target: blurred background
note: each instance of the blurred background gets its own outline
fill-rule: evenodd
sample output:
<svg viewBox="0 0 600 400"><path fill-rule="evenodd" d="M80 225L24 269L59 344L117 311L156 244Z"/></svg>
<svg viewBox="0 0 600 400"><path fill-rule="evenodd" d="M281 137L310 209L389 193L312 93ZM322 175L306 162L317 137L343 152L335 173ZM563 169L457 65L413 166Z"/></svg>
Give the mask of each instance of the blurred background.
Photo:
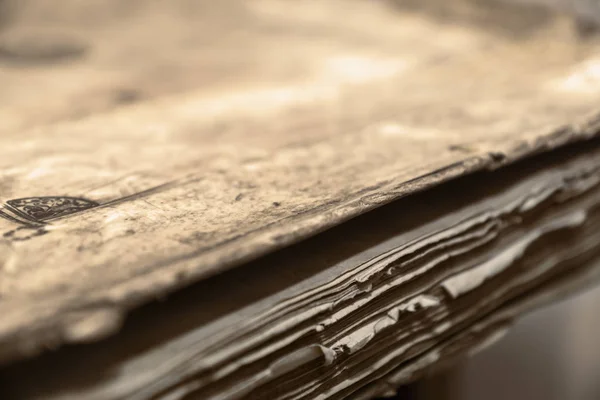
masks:
<svg viewBox="0 0 600 400"><path fill-rule="evenodd" d="M596 288L532 313L516 323L503 339L494 345L465 362L460 380L459 399L472 400L486 399L493 400L511 399L516 400L593 400L600 399L600 289Z"/></svg>
<svg viewBox="0 0 600 400"><path fill-rule="evenodd" d="M429 376L421 381L400 389L394 400L595 400L600 399L600 288L593 288L533 312L516 321L498 341L471 357L458 362L454 367Z"/></svg>

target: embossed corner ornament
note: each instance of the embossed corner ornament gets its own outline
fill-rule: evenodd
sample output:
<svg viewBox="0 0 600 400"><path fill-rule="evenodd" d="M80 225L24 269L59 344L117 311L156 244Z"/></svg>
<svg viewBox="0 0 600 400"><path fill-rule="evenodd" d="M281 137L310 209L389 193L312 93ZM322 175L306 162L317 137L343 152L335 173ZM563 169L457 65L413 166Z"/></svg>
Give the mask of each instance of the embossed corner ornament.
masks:
<svg viewBox="0 0 600 400"><path fill-rule="evenodd" d="M49 220L68 215L98 206L99 204L93 201L82 198L61 196L47 196L45 197L32 197L8 200L0 210L0 216L14 222L26 225L43 225Z"/></svg>

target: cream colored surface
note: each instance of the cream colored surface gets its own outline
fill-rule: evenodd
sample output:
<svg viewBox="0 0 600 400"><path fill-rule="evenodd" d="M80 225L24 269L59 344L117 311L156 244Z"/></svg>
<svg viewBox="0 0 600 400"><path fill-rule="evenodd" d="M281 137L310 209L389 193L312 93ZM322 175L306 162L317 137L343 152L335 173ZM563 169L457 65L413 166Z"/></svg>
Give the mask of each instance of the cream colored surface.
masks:
<svg viewBox="0 0 600 400"><path fill-rule="evenodd" d="M0 189L2 200L41 196L75 196L97 201L102 206L51 221L39 237L10 221L0 220L4 251L0 282L0 346L24 356L65 342L95 340L115 331L127 309L306 237L394 199L477 169L497 167L532 153L596 135L600 91L589 90L598 78L592 70L600 47L596 40L578 41L567 20L532 20L525 29L503 34L496 14L489 16L490 23L440 23L418 10L406 10L387 2L331 1L286 2L282 1L162 2L67 2L59 9L47 1L28 0L3 27L0 38ZM570 83L586 81L585 90Z"/></svg>

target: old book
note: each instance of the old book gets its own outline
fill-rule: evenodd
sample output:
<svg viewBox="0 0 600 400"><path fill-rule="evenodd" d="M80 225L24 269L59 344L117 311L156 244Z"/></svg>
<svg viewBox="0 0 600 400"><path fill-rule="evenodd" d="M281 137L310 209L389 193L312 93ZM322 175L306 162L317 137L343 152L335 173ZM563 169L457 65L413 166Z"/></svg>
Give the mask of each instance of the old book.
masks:
<svg viewBox="0 0 600 400"><path fill-rule="evenodd" d="M0 39L0 116L2 267L0 274L0 389L6 399L298 399L375 398L477 349L496 338L523 312L594 282L600 271L598 105L600 81L597 38L579 36L569 19L536 8L457 1L441 15L426 4L352 1L160 2L70 2L61 10L33 0L14 8Z"/></svg>

